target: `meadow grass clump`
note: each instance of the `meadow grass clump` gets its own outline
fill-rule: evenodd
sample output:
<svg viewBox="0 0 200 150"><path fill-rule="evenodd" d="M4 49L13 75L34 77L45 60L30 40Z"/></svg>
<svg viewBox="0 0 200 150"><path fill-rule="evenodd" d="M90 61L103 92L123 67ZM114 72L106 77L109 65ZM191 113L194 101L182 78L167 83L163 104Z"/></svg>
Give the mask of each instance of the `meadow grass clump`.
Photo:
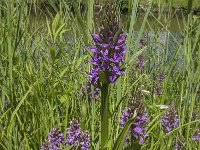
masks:
<svg viewBox="0 0 200 150"><path fill-rule="evenodd" d="M121 15L117 3L108 2L101 6L99 11L94 12L96 5L94 0L84 1L86 10L81 10L81 1L74 2L70 1L63 1L56 4L55 11L48 10L49 5L44 11L35 4L33 8L23 0L14 1L9 0L0 2L0 105L0 149L5 150L42 150L71 149L96 150L100 149L119 150L139 149L143 150L150 149L200 149L199 135L200 87L200 30L199 17L192 14L192 2L188 3L188 15L184 13L180 16L169 11L163 13L166 6L170 10L172 6L172 0L168 3L158 0L158 13L154 14L151 8L156 1L150 0L143 15L138 14L139 0L129 1L130 12L125 16ZM54 8L54 2L49 0L48 4ZM175 24L176 28L171 31L171 24ZM75 5L73 12L69 9ZM34 8L34 16L31 10Z"/></svg>

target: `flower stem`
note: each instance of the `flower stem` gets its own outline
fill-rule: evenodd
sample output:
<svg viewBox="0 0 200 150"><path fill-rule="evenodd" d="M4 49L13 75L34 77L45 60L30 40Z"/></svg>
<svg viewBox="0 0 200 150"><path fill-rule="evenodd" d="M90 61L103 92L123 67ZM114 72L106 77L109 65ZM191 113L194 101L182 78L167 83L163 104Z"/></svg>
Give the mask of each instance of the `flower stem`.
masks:
<svg viewBox="0 0 200 150"><path fill-rule="evenodd" d="M104 83L101 88L101 148L102 150L104 149L108 149L106 148L107 144L109 135L109 91L108 93L109 84L105 83Z"/></svg>

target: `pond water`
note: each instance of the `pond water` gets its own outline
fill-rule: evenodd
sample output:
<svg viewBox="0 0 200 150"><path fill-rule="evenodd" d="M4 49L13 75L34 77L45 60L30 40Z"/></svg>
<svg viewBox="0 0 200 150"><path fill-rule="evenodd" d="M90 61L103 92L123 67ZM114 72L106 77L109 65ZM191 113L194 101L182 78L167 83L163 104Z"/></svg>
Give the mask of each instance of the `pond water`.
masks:
<svg viewBox="0 0 200 150"><path fill-rule="evenodd" d="M166 64L170 64L170 60L174 55L177 49L177 48L181 47L181 50L179 50L178 60L178 64L183 64L183 49L181 46L183 42L184 35L181 34L184 30L185 21L184 18L179 15L176 15L175 17L168 19L164 19L161 21L157 21L153 16L149 17L145 27L144 34L148 36L148 49L149 49L155 52L153 57L157 57L156 55L165 53L166 57L164 58L166 62ZM31 26L35 29L38 29L38 26L41 26L41 31L43 29L42 28L46 28L46 17L42 16L38 17L34 15L30 18L32 22ZM135 36L136 38L138 35L138 33L142 25L143 19L144 21L144 17L143 15L139 15L136 22L134 26ZM130 16L126 15L122 15L122 22L125 23L125 30L128 30L130 22ZM99 25L98 21L96 21L95 24L95 28L98 29ZM73 37L66 36L72 43L73 41ZM50 17L49 20L51 20Z"/></svg>
<svg viewBox="0 0 200 150"><path fill-rule="evenodd" d="M148 29L157 30L158 28L158 27L163 30L167 30L171 32L180 32L184 30L185 21L181 16L177 16L175 17L167 19L168 18L166 18L161 21L156 20L157 18L156 19L153 17L148 17L148 22L147 20L145 28ZM134 27L135 27L135 31L139 31L143 22L144 18L144 16L140 15L141 16L137 17L137 20ZM130 21L130 20L128 16L123 16L124 19L128 20L129 23Z"/></svg>

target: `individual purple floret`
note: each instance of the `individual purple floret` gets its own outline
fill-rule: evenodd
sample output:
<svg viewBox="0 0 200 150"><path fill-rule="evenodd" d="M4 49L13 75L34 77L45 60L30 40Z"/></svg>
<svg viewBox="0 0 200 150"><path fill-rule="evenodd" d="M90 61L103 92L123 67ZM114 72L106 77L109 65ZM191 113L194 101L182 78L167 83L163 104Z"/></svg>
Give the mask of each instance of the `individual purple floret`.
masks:
<svg viewBox="0 0 200 150"><path fill-rule="evenodd" d="M124 125L128 122L129 118L130 120L133 115L133 113L131 109L127 107L122 111L122 115L120 119L120 123L122 126L126 126Z"/></svg>
<svg viewBox="0 0 200 150"><path fill-rule="evenodd" d="M49 150L60 150L60 145L64 140L64 134L62 133L61 132L59 129L55 128L53 128L50 133L49 132L48 138L50 145L50 146Z"/></svg>
<svg viewBox="0 0 200 150"><path fill-rule="evenodd" d="M165 133L167 133L171 131L179 126L179 119L176 111L174 106L170 106L166 111L165 116L164 115L161 121L162 126L164 129Z"/></svg>
<svg viewBox="0 0 200 150"><path fill-rule="evenodd" d="M197 130L193 136L192 135L192 140L195 141L200 141L200 130Z"/></svg>
<svg viewBox="0 0 200 150"><path fill-rule="evenodd" d="M148 134L144 132L146 132L146 128L145 128L147 121L148 123L147 114L138 114L138 115L135 120L133 124L132 124L130 129L128 133L129 134L133 134L133 138L136 140L140 139L139 140L139 143L142 144L144 144L144 140L148 135ZM127 107L122 111L122 115L120 119L120 123L122 126L126 126L124 125L126 124L128 120L132 118L134 113L132 109ZM125 139L128 140L128 138Z"/></svg>
<svg viewBox="0 0 200 150"><path fill-rule="evenodd" d="M77 120L73 120L70 122L70 126L71 127L67 128L67 138L65 142L65 143L67 147L73 145L74 148L78 148L80 145L81 150L89 150L90 144L90 137L88 133L89 132L85 132L81 131L80 125Z"/></svg>
<svg viewBox="0 0 200 150"><path fill-rule="evenodd" d="M99 74L99 68L98 67L94 67L93 69L92 67L90 74L88 74L89 78L90 78L90 82L94 84L94 86L95 84L96 86L99 81L99 77L100 79Z"/></svg>
<svg viewBox="0 0 200 150"><path fill-rule="evenodd" d="M120 67L120 63L124 62L124 57L127 50L126 43L126 36L122 31L117 34L115 33L118 32L118 27L114 22L112 28L109 27L112 25L108 25L108 27L106 27L102 28L99 34L92 34L92 37L95 44L95 46L90 48L90 49L94 54L92 58L91 63L93 66L91 69L89 74L90 82L96 85L99 83L102 78L100 77L103 77L103 81L105 81L111 83L115 83L118 78L125 73Z"/></svg>

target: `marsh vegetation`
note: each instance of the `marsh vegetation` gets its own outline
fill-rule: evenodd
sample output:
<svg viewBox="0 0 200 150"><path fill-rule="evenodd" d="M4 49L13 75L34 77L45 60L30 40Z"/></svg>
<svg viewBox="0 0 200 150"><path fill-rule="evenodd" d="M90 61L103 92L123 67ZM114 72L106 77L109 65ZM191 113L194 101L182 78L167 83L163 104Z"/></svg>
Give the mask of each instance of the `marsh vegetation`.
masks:
<svg viewBox="0 0 200 150"><path fill-rule="evenodd" d="M125 149L136 150L156 149L165 150L179 149L195 150L200 149L200 27L200 17L194 14L194 10L199 10L198 0L189 1L157 0L139 1L141 0L127 0L122 10L122 1L96 1L92 0L84 1L79 0L75 1L43 1L8 0L0 2L0 136L0 150L36 150L41 149L45 150L70 149L96 150L100 149L117 150ZM185 8L177 12L172 10L179 7ZM145 4L145 10L138 9ZM124 8L128 8L125 15L123 12ZM156 13L152 10L156 7Z"/></svg>

